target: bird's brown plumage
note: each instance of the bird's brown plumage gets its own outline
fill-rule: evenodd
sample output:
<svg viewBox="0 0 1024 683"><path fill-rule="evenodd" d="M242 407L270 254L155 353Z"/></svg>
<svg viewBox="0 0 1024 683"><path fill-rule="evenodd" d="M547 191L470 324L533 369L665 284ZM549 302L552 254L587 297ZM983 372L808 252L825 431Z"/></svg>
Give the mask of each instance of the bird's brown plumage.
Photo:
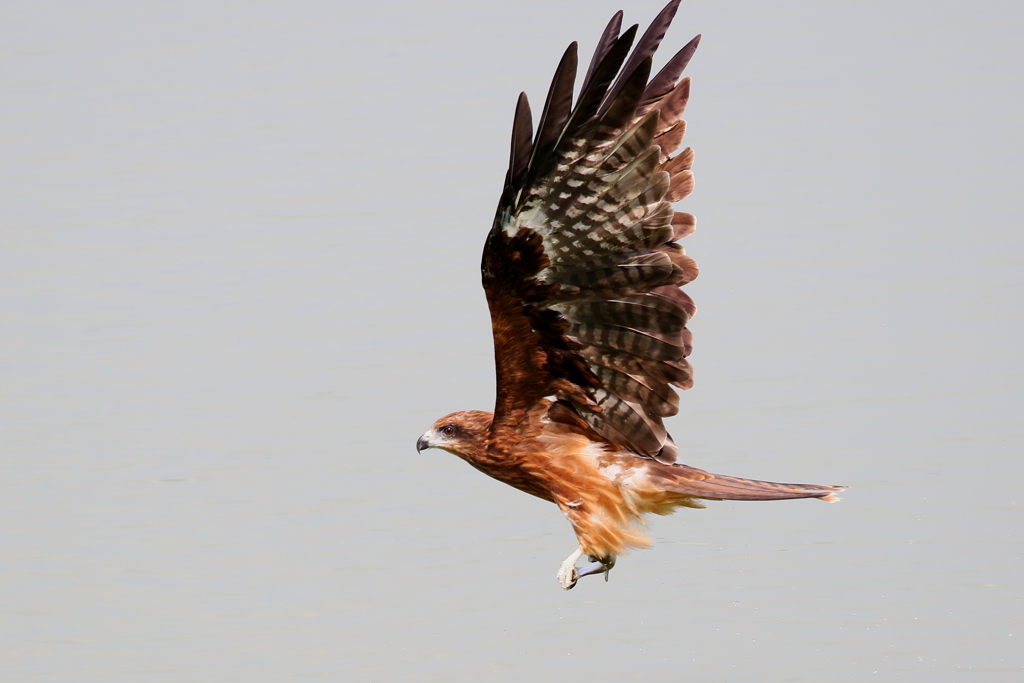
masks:
<svg viewBox="0 0 1024 683"><path fill-rule="evenodd" d="M678 412L678 389L692 386L691 335L686 326L696 307L680 287L697 277L698 267L677 242L694 231L694 216L673 210L672 205L693 191L692 149L679 150L687 126L681 117L689 96L690 79L679 77L700 41L697 35L650 79L651 61L680 2L672 0L629 52L638 28L634 25L620 35L622 12L616 14L601 37L574 105L573 88L577 66L576 43L570 45L557 67L535 134L526 94L521 94L515 111L509 166L495 219L485 244L481 268L492 323L498 391L493 414L476 411L452 414L438 420L419 445L447 449L489 475L559 506L573 525L584 553L601 558L650 544L638 527L644 513L667 514L679 506L700 507L699 499L762 500L813 497L829 500L841 487L779 484L719 476L676 463L677 449L662 420Z"/></svg>

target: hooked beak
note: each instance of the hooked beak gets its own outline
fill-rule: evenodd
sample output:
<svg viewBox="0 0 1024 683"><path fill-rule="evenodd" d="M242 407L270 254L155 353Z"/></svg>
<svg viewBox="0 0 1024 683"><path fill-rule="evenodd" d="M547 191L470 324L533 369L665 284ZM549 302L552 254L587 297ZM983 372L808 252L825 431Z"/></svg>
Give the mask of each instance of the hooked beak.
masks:
<svg viewBox="0 0 1024 683"><path fill-rule="evenodd" d="M432 446L429 439L430 432L427 432L418 439L416 444L416 448L418 453L425 449L433 447Z"/></svg>

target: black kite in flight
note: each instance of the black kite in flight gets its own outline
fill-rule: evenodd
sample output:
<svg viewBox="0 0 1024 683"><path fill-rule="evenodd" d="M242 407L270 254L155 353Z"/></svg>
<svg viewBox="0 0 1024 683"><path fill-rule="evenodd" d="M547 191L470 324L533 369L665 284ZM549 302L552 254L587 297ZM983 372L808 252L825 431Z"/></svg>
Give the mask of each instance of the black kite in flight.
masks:
<svg viewBox="0 0 1024 683"><path fill-rule="evenodd" d="M697 265L676 242L694 231L694 217L671 207L693 190L692 149L677 153L686 127L681 117L689 95L689 78L678 79L699 43L698 34L650 81L651 60L680 2L671 0L630 53L637 25L620 34L622 11L613 17L598 43L574 107L572 100L577 64L577 43L570 44L556 70L535 135L526 94L520 95L514 118L509 166L497 213L482 254L482 277L492 320L497 379L495 412L465 411L443 416L418 440L417 449L439 448L455 454L479 470L518 489L557 504L573 526L580 547L562 563L557 577L565 590L573 587L580 576L607 573L625 550L652 545L642 530L643 514L669 514L679 506L702 507L699 500L831 499L844 487L774 483L717 475L676 462L677 448L661 420L678 412L678 396L672 387L691 387L691 333L685 328L696 307L680 287L697 277ZM588 555L592 564L576 570L580 556Z"/></svg>

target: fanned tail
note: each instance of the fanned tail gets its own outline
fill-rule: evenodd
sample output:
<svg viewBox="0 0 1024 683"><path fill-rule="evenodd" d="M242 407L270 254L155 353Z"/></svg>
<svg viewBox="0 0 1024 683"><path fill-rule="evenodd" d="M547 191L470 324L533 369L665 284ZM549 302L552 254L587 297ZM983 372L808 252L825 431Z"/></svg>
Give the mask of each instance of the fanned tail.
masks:
<svg viewBox="0 0 1024 683"><path fill-rule="evenodd" d="M656 475L663 489L686 497L710 500L735 500L760 501L811 498L817 498L827 502L835 502L839 500L836 494L846 489L846 486L779 483L714 474L684 465L662 465L657 468Z"/></svg>

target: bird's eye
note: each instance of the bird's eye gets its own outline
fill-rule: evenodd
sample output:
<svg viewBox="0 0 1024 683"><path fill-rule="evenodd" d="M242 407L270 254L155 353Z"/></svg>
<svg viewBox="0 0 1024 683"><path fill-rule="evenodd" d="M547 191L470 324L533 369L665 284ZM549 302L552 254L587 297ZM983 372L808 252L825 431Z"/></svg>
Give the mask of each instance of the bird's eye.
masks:
<svg viewBox="0 0 1024 683"><path fill-rule="evenodd" d="M454 425L447 425L441 429L442 434L446 437L450 438L456 435L457 429Z"/></svg>

